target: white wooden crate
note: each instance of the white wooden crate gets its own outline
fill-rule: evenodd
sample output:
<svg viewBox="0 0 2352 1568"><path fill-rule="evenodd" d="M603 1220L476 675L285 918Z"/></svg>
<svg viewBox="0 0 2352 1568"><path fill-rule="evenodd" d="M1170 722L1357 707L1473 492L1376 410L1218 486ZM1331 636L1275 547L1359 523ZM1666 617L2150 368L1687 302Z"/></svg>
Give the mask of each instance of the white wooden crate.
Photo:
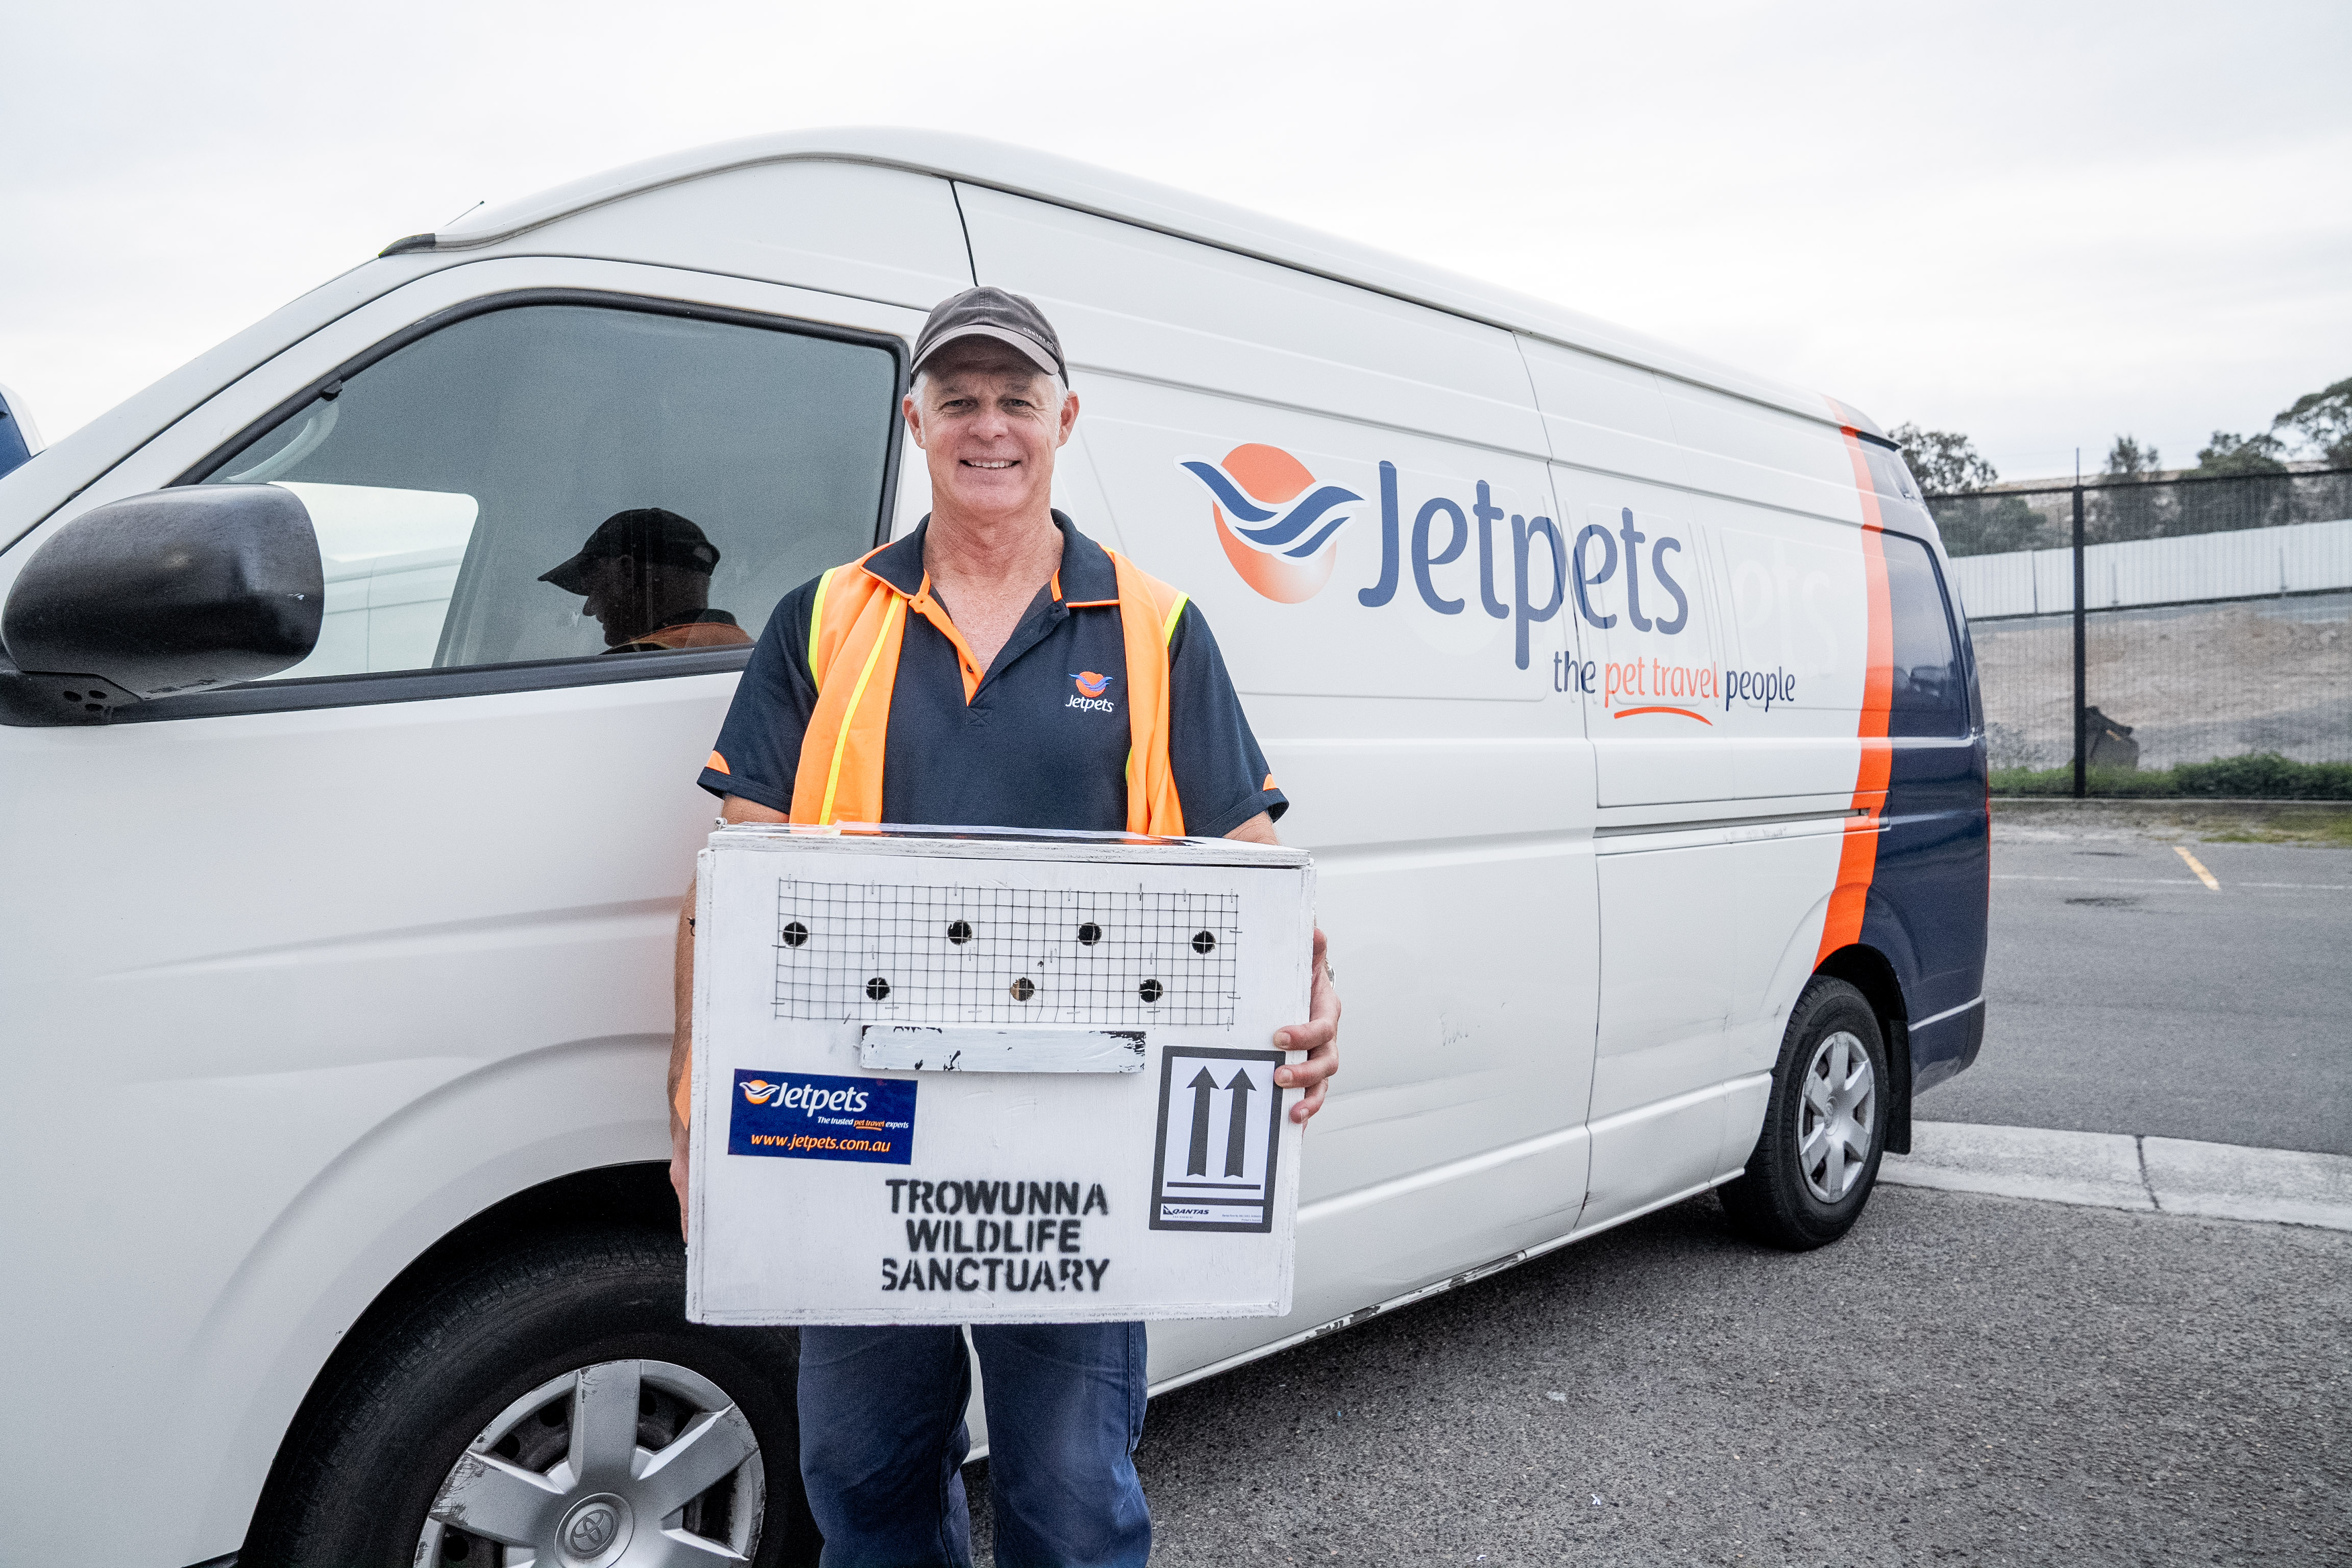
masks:
<svg viewBox="0 0 2352 1568"><path fill-rule="evenodd" d="M1105 1321L1281 1315L1290 1309L1301 1139L1286 1112L1298 1092L1275 1087L1273 1031L1307 1016L1314 873L1305 852L1228 841L928 828L820 829L745 825L717 830L698 860L688 1317L730 1324Z"/></svg>

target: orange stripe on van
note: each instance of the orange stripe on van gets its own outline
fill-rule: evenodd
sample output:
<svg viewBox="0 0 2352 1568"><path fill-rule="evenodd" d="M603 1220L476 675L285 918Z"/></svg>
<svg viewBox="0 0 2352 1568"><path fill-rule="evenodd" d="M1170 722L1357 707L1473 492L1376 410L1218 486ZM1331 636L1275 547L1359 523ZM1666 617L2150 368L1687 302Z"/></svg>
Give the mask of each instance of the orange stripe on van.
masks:
<svg viewBox="0 0 2352 1568"><path fill-rule="evenodd" d="M1887 738L1892 696L1892 639L1891 605L1882 539L1883 520L1858 432L1847 426L1843 431L1855 474L1864 513L1862 538L1867 603L1866 665L1858 732L1860 753L1852 805L1858 815L1850 819L1843 840L1836 882L1831 898L1815 963L1860 941L1891 768L1891 745Z"/></svg>

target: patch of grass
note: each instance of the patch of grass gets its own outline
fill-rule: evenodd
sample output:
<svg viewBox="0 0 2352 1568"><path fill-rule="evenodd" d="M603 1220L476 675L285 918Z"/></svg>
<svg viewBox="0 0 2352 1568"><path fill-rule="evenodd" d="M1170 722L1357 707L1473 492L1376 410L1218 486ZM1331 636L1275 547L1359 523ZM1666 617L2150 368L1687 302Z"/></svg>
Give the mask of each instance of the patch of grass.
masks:
<svg viewBox="0 0 2352 1568"><path fill-rule="evenodd" d="M2160 770L2091 769L2085 776L2087 795L2108 799L2228 798L2282 800L2352 801L2352 763L2298 763L2276 753L2258 753ZM2072 795L2072 766L2047 769L2010 768L1994 770L1990 783L1993 795L2025 797Z"/></svg>
<svg viewBox="0 0 2352 1568"><path fill-rule="evenodd" d="M2265 841L2311 846L2352 848L2352 814L2295 814L2284 812L2264 826Z"/></svg>
<svg viewBox="0 0 2352 1568"><path fill-rule="evenodd" d="M2252 843L2317 847L2352 848L2352 814L2318 812L2285 807L2273 809L2255 819L2215 832L2190 826L2201 843ZM2261 808L2233 808L2256 811Z"/></svg>

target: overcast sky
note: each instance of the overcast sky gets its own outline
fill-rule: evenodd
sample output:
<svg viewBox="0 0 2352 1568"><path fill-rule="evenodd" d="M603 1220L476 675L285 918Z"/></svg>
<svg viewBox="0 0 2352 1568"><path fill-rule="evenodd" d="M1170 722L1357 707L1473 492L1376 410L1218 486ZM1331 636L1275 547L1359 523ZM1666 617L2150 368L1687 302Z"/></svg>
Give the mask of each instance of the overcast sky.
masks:
<svg viewBox="0 0 2352 1568"><path fill-rule="evenodd" d="M2258 429L2295 396L2352 373L2352 5L1864 5L1251 4L632 4L418 0L366 7L224 0L199 6L24 0L0 32L0 368L53 440L202 350L402 235L434 228L462 211L657 153L761 131L854 122L933 125L1026 143L1214 195L1514 287L1841 397L1879 419L1967 431L2008 478L2061 473L2127 430L2184 464L2214 428Z"/></svg>

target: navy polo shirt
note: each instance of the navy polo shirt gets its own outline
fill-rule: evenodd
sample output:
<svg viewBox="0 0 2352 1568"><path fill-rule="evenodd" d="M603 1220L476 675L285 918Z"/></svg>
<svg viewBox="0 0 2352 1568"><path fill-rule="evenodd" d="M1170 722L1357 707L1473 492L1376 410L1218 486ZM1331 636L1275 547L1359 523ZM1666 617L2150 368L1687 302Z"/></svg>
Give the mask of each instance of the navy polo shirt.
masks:
<svg viewBox="0 0 2352 1568"><path fill-rule="evenodd" d="M1126 658L1114 565L1108 552L1055 511L1065 542L1056 578L1040 592L967 703L956 647L922 616L908 615L887 727L882 814L889 823L1116 831L1127 826L1126 766L1130 745ZM1189 836L1221 837L1263 811L1279 818L1286 809L1204 617L1188 600L1171 641L1171 765ZM788 814L803 739L818 697L807 655L817 579L782 600L757 642L699 784ZM871 556L865 568L911 596L921 588L928 517L911 534Z"/></svg>

